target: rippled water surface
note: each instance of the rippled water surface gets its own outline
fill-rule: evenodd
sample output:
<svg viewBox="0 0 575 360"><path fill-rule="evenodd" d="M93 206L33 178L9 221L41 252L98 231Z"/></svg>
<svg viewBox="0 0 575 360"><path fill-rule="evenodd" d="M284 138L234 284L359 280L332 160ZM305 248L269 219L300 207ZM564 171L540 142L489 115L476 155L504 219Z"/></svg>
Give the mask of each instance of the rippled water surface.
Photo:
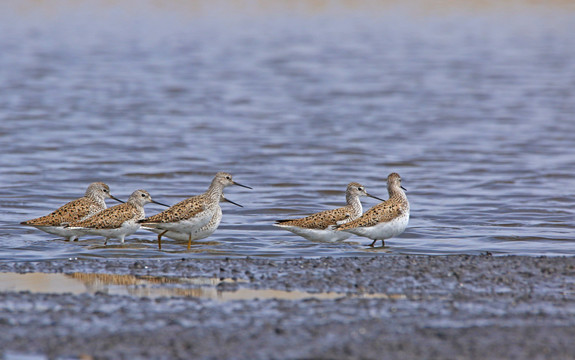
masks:
<svg viewBox="0 0 575 360"><path fill-rule="evenodd" d="M484 8L471 1L458 8L435 8L425 1L375 3L347 1L326 3L301 1L125 2L59 2L9 1L0 6L0 260L36 260L97 257L164 258L236 256L299 257L404 254L480 254L574 255L575 115L575 10L559 2L543 7L501 5ZM126 245L103 246L102 238L88 237L69 243L34 229L20 226L18 222L43 215L83 194L88 183L102 180L110 185L113 194L125 200L134 189L147 189L156 200L170 204L205 191L216 171L231 171L236 180L255 189L226 188L226 196L245 207L222 204L224 215L219 230L187 252L185 244L168 240L158 252L154 234L141 230L127 238ZM314 243L272 226L274 219L296 217L343 205L346 184L357 180L374 195L387 198L385 179L390 172L401 173L411 205L411 220L405 234L386 242L386 249L368 249L369 240L357 237L336 244ZM145 207L148 214L159 212L162 208L152 204ZM369 198L363 201L365 210L377 203Z"/></svg>

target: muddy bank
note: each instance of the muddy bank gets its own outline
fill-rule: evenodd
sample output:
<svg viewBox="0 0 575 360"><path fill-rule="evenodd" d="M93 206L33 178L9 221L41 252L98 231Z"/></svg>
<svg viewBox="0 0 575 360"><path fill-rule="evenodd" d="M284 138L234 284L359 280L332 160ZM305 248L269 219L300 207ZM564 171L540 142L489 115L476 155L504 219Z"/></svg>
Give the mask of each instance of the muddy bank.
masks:
<svg viewBox="0 0 575 360"><path fill-rule="evenodd" d="M339 293L335 298L312 297L298 300L274 299L221 300L190 296L152 297L113 295L102 292L79 294L46 294L27 292L0 292L0 346L6 358L23 354L73 358L87 355L97 358L232 358L237 359L352 358L440 358L444 359L541 358L568 359L575 353L575 258L555 258L464 256L433 257L423 256L380 256L371 258L330 258L275 261L260 259L153 261L99 260L0 264L1 272L83 273L176 278L210 278L223 280L212 285L220 295L248 289L259 290L271 289L316 294ZM183 289L211 286L185 283L156 285Z"/></svg>

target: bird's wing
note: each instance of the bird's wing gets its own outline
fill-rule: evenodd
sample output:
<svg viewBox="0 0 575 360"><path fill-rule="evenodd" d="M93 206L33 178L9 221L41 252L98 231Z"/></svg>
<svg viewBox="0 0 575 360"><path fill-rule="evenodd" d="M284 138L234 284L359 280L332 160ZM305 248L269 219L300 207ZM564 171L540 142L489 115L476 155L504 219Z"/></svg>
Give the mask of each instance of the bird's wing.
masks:
<svg viewBox="0 0 575 360"><path fill-rule="evenodd" d="M133 210L133 205L125 203L104 210L84 220L71 223L66 226L72 228L101 229L112 229L121 227L124 222L133 218L135 213Z"/></svg>
<svg viewBox="0 0 575 360"><path fill-rule="evenodd" d="M393 202L385 201L375 206L370 209L363 215L357 219L341 225L337 226L337 230L342 230L354 228L359 227L369 227L377 225L378 223L390 221L395 218L401 215L402 210L399 204Z"/></svg>
<svg viewBox="0 0 575 360"><path fill-rule="evenodd" d="M280 220L276 221L276 224L281 225L296 226L309 229L318 229L323 230L332 225L335 225L340 222L350 218L351 214L350 210L346 207L342 207L336 209L328 210L316 213L306 217L302 218L287 220Z"/></svg>
<svg viewBox="0 0 575 360"><path fill-rule="evenodd" d="M176 222L190 218L205 210L206 207L204 199L200 196L190 198L186 199L176 204L164 211L140 221L140 223L169 223Z"/></svg>
<svg viewBox="0 0 575 360"><path fill-rule="evenodd" d="M49 214L38 218L26 221L21 223L22 225L39 226L59 226L65 223L69 223L83 220L85 218L98 210L97 206L89 198L82 197L66 204Z"/></svg>

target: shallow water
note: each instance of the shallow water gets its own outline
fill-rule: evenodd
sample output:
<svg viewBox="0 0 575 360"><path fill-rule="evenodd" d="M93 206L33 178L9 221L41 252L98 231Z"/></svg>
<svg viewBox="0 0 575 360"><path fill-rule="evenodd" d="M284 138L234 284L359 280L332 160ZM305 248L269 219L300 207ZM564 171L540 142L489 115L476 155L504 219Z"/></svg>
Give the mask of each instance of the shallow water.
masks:
<svg viewBox="0 0 575 360"><path fill-rule="evenodd" d="M131 2L127 0L107 4L58 2L11 1L0 4L0 150L0 261L106 257L153 258L262 256L267 257L368 256L385 254L468 254L575 255L573 212L575 176L575 10L560 2L543 7L508 4L484 8L471 1L456 8L432 7L425 1L372 3L343 1L315 7L320 2L273 2L269 7L259 2ZM102 180L110 185L113 194L125 200L134 189L147 189L157 201L171 204L205 190L216 171L231 171L236 180L255 189L227 188L226 196L245 207L222 204L224 215L219 230L188 252L184 244L166 240L161 251L156 250L155 235L142 230L128 238L126 246L103 246L103 239L86 237L71 243L17 223L42 215L83 194L88 183ZM368 249L369 240L355 237L338 244L313 243L272 226L274 219L296 217L343 205L346 184L354 180L365 185L371 194L386 198L385 176L394 171L401 174L411 205L411 222L405 234L388 241L385 249ZM150 203L146 211L151 215L163 209ZM364 210L376 204L373 199L365 199Z"/></svg>

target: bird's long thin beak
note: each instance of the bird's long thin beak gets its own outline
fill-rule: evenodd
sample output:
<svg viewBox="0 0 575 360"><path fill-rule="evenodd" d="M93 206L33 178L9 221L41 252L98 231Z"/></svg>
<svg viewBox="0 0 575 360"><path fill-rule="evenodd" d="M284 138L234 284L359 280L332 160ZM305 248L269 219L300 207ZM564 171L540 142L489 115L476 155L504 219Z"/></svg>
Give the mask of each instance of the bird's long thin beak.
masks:
<svg viewBox="0 0 575 360"><path fill-rule="evenodd" d="M405 191L407 191L407 189L402 186L399 186Z"/></svg>
<svg viewBox="0 0 575 360"><path fill-rule="evenodd" d="M379 200L383 202L386 201L380 198L367 193L366 195L369 197Z"/></svg>
<svg viewBox="0 0 575 360"><path fill-rule="evenodd" d="M228 199L224 197L223 200L223 201L228 202L235 205L239 207L243 207L243 206Z"/></svg>
<svg viewBox="0 0 575 360"><path fill-rule="evenodd" d="M250 187L236 182L234 181L233 180L233 184L239 186L250 189L254 189Z"/></svg>
<svg viewBox="0 0 575 360"><path fill-rule="evenodd" d="M117 201L121 203L125 203L125 202L111 195L110 194L110 198Z"/></svg>
<svg viewBox="0 0 575 360"><path fill-rule="evenodd" d="M165 207L169 207L171 206L155 201L156 200L152 200L151 202Z"/></svg>

